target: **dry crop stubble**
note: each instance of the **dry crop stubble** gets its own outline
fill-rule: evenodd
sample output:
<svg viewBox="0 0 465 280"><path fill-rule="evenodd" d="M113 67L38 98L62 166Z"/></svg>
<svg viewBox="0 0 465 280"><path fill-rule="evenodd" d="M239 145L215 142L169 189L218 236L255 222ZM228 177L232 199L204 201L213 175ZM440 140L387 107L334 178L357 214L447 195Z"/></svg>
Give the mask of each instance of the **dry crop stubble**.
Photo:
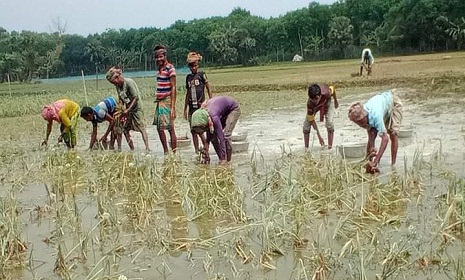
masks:
<svg viewBox="0 0 465 280"><path fill-rule="evenodd" d="M354 233L358 236L364 236L364 238L357 237L361 247L372 248L363 255L362 268L368 271L367 267L374 259L373 257L377 251L376 244L384 240L389 240L391 235L397 235L395 228L403 225L406 216L413 215L406 212L408 203L412 203L410 197L415 198L423 193L418 188L419 173L428 172L430 164L440 169L440 156L434 156L429 160L419 157L414 162L412 168L406 168L405 173L410 178L416 178L412 180L405 180L398 174L389 174L388 178L379 177L380 181L374 177L362 175L350 176L334 172L340 176L331 176L336 182L331 184L322 177L321 170L330 173L332 169L318 161L307 158L305 162L309 164L309 168L301 173L309 177L301 182L309 182L310 193L300 186L300 190L313 194L306 208L308 214L314 202L326 197L343 197L345 192L348 198L344 201L353 201L342 205L351 206L341 209L336 199L326 200L324 204L330 211L326 209L316 212L325 215L336 210L338 214L348 215L344 222L345 226L339 225L336 235L349 240L344 244L349 244L351 251L355 250L351 245L350 238L355 238ZM401 270L412 268L413 262L424 257L422 253L411 255L413 244L420 243L423 248L435 240L419 241L408 235L401 244L397 243L393 245L383 254L387 254L382 263L384 267L380 275L383 279ZM277 164L270 175L269 188L256 187L262 191L254 193L265 196L267 191L277 197L264 199L278 204L286 195L278 195L281 186L286 192L291 192L292 188L287 182L291 182L291 172L281 172L289 167L281 163ZM345 170L350 174L352 169L356 172L360 167L356 164L349 167L340 165L334 170ZM331 193L331 186L337 186L348 182L341 193ZM349 181L345 178L365 181L365 186L359 182L353 185L354 181ZM293 219L302 224L302 216L294 215ZM396 256L395 260L389 255L394 251L402 256ZM328 165L333 167L339 165L330 160ZM369 247L365 246L367 241L372 242L379 239ZM393 231L384 232L384 230L391 227L395 227ZM349 192L355 188L359 188L354 198L354 192ZM359 201L361 197L363 203L353 203L354 199ZM325 188L318 188L319 183L323 184ZM300 198L292 203L302 201L305 199ZM332 203L338 207L328 207ZM302 230L297 230L298 234L302 234ZM334 250L334 244L329 247ZM302 162L299 166L306 166ZM273 208L280 208L276 204ZM439 263L435 259L432 263ZM443 250L439 247L434 250ZM340 232L344 228L345 233ZM311 221L316 222L314 217ZM347 226L351 224L356 227ZM300 213L298 210L293 213ZM303 240L308 238L299 238ZM285 161L289 158L285 157Z"/></svg>
<svg viewBox="0 0 465 280"><path fill-rule="evenodd" d="M43 136L45 125L42 120L26 133L12 128L6 131L11 140L0 140L11 145L0 154L6 161L2 166L3 185L29 187L30 182L47 175L54 182L55 214L42 217L58 229L51 234L57 268L63 278L86 274L87 279L110 278L125 274L132 278L148 277L158 271L162 277L191 276L195 279L244 277L248 275L253 277L315 279L373 279L377 277L384 279L415 276L419 279L425 276L447 279L445 274L460 276L463 260L459 253L463 228L463 200L459 198L464 184L458 179L453 180L443 165L445 159L440 148L431 158L417 152L411 164L405 164L403 175L392 173L374 176L364 174L359 164L350 164L335 158L284 151L270 161L255 151L251 159L229 168L197 166L185 159L149 157L140 153L111 153L107 151L77 152L81 159L58 148L45 151L35 148ZM225 71L212 69L208 74L217 94L225 92L240 100L244 117L266 111L271 107L298 108L305 106L307 83L319 79L338 82L341 97L354 93L400 84L420 88L409 96L411 103L433 88L432 96L440 98L454 91L461 97L458 67L464 58L449 60L450 72L442 65L433 71L426 66L439 64L440 56L379 58L372 77L349 78L355 64L350 61L297 64L257 68L248 73L244 69ZM27 129L35 118L27 115L22 117L2 119L4 126L13 121ZM144 105L150 105L150 81L140 81ZM435 186L446 194L449 189L449 200L426 192ZM106 94L115 94L109 85L106 91L92 92L95 103ZM8 204L6 219L14 220L18 207ZM32 259L49 259L47 253L30 250ZM290 82L282 86L277 85L279 74L289 75ZM184 262L167 256L179 254L187 256L189 261L188 270ZM422 213L431 213L428 227L423 228ZM83 99L79 88L69 91L71 96ZM41 240L29 234L27 242L34 245ZM196 223L208 226L204 231L195 233ZM51 167L45 174L38 161ZM39 206L48 203L48 198L39 197ZM41 267L50 272L54 266L47 263ZM35 269L35 276L45 275L43 270ZM419 74L415 63L427 70ZM58 168L68 164L71 170L64 171ZM19 227L19 240L26 240ZM203 218L214 221L213 225L204 223ZM54 93L46 98L55 99L59 93ZM265 88L269 91L243 92ZM87 264L80 263L81 258L87 258ZM245 87L235 87L237 80ZM184 264L182 273L175 270ZM431 182L429 177L437 177L437 181ZM85 217L86 209L93 214ZM268 89L281 89L277 93ZM183 230L186 223L190 230ZM181 90L179 102L183 101Z"/></svg>

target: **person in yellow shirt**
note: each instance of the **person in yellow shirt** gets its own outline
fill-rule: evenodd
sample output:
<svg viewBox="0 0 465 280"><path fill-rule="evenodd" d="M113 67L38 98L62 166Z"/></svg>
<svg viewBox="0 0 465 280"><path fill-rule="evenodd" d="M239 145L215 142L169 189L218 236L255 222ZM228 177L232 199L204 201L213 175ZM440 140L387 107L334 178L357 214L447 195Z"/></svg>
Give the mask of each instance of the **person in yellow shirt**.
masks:
<svg viewBox="0 0 465 280"><path fill-rule="evenodd" d="M60 129L60 135L58 139L58 142L64 141L67 147L71 149L75 147L77 142L76 137L77 123L79 119L80 106L75 102L71 100L67 99L61 99L51 104L44 106L41 114L44 120L48 121L45 140L42 143L43 146L47 146L48 142L49 136L52 130L53 120L61 124Z"/></svg>

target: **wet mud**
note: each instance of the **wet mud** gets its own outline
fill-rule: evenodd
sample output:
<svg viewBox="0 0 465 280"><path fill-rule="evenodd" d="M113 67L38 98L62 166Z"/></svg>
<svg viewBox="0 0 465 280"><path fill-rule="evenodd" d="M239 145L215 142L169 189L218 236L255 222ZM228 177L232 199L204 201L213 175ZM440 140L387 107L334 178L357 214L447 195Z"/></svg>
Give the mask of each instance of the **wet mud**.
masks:
<svg viewBox="0 0 465 280"><path fill-rule="evenodd" d="M146 236L166 235L171 241L164 251L149 250L148 237L145 241L125 230L125 224L115 225L119 238L113 246L124 248L115 255L95 240L90 241L86 260L74 250L73 246L81 241L75 240L77 235L68 234L62 244L69 253L66 265L74 268L71 279L99 279L95 270L101 268L111 276L107 279L141 279L278 279L311 279L310 275L301 275L302 268L299 260L308 255L324 255L325 251L318 251L317 241L308 246L280 244L287 251L271 256L252 256L262 261L248 263L247 258L238 253L244 248L244 255L252 257L251 252L263 252L263 226L257 222L269 202L257 194L251 179L251 162L258 159L271 169L275 161L283 155L301 157L306 153L316 157L341 158L336 146L351 142L365 142L367 138L366 132L348 120L347 115L348 108L352 102L369 98L373 93L339 99L340 106L335 113L335 136L333 149L329 150L325 147L320 147L313 130L311 134L311 150L305 153L303 146L302 125L305 114L305 105L288 108L271 108L268 112L241 118L236 127L237 132L248 132L249 151L233 155L232 167L236 182L244 192L244 208L248 211L249 223L237 224L225 219L207 217L192 219L184 212L183 198L174 193L166 192L153 211L162 213L159 223L160 231L154 229L150 232L145 232ZM400 139L397 166L393 169L390 165L390 153L389 144L380 164L381 174L402 173L411 167L415 158L419 154L427 160L439 160L449 169L463 177L465 173L465 153L463 149L465 140L465 115L461 106L452 104L447 110L437 110L434 101L424 102L420 105L410 102L409 89L404 89L399 95L404 105L403 125L414 128L412 136ZM56 210L47 207L51 204L51 198L43 184L23 187L17 197L22 213L20 217L25 240L31 253L28 269L17 270L14 274L16 279L60 279L54 272L56 256L56 242L53 238L57 229L54 219ZM425 200L419 211L417 202L407 202L400 215L409 218L416 216L416 226L425 236L430 235L428 216L434 215L434 205L427 205L445 192L443 188L435 187L435 178L430 178L426 183L430 188L424 192ZM79 210L79 224L81 229L88 232L96 228L99 221L95 199L89 194L83 193L76 198L76 206ZM154 127L147 127L152 152L146 153L139 133L132 133L136 146L135 154L162 158L163 153ZM314 223L322 226L318 236L323 239L331 239L339 218L335 214L316 219ZM196 157L192 144L179 149L178 154L187 165L195 165ZM178 121L178 135L191 137L185 121ZM318 123L322 135L326 139L324 124ZM217 168L217 157L212 155L212 168ZM240 239L248 237L247 246L241 247ZM424 279L424 274L411 275L411 279ZM376 268L367 273L370 279L374 279ZM338 279L345 274L341 271L329 279ZM446 279L442 273L433 279ZM406 230L406 226L401 226L399 230ZM3 189L2 198L6 195ZM269 268L262 264L270 264Z"/></svg>

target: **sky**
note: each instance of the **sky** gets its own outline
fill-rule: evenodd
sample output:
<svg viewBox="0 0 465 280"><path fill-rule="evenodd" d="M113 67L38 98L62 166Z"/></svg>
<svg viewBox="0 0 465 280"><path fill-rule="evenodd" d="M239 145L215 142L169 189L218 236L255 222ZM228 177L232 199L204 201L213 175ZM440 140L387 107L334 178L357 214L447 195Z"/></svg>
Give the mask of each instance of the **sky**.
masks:
<svg viewBox="0 0 465 280"><path fill-rule="evenodd" d="M57 25L64 28L66 34L77 34L85 36L90 34L101 33L109 29L126 29L148 27L167 28L177 20L187 21L215 16L227 16L234 8L238 7L246 9L253 15L260 16L265 18L276 17L301 8L307 7L311 0L168 0L162 1L156 0L30 0L0 0L0 26L9 32L26 30L31 31L52 33L58 31ZM331 4L336 0L317 0L321 4Z"/></svg>

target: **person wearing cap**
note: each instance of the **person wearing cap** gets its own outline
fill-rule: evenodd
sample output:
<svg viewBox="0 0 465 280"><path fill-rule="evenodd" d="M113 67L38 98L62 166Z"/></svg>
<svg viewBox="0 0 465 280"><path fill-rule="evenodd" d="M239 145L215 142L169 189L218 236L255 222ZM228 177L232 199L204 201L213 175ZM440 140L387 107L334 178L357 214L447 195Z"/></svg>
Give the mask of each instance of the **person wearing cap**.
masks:
<svg viewBox="0 0 465 280"><path fill-rule="evenodd" d="M45 139L42 143L43 146L47 146L50 134L52 130L53 121L60 123L60 135L58 139L59 144L63 140L68 148L71 149L75 147L77 143L77 125L79 117L80 106L75 102L71 100L67 99L61 99L53 103L45 106L44 106L41 114L44 120L48 122L47 124L46 135Z"/></svg>
<svg viewBox="0 0 465 280"><path fill-rule="evenodd" d="M189 125L191 121L192 115L195 111L201 107L206 98L205 93L205 88L207 91L209 100L212 96L208 80L206 74L202 71L198 71L199 65L200 60L201 62L202 56L195 52L189 52L187 58L187 62L191 73L186 76L186 87L187 91L185 99L183 114L184 119L188 120ZM194 148L196 153L200 152L199 147L199 139L196 133L192 133L192 137Z"/></svg>
<svg viewBox="0 0 465 280"><path fill-rule="evenodd" d="M334 86L329 86L325 84L311 84L308 89L307 114L303 124L304 144L305 151L307 151L309 147L309 141L311 129L313 127L317 134L321 147L325 146L325 143L319 131L315 118L316 113L320 111L320 122L325 121L326 131L327 129L328 145L328 149L332 148L334 136L334 110L339 106ZM332 101L334 98L334 106Z"/></svg>
<svg viewBox="0 0 465 280"><path fill-rule="evenodd" d="M372 66L374 63L374 58L370 49L368 48L366 48L362 50L362 54L360 70L360 76L362 76L363 71L364 67L367 71L367 75L369 76L371 74L372 70Z"/></svg>
<svg viewBox="0 0 465 280"><path fill-rule="evenodd" d="M100 139L100 141L105 145L107 142L107 138L110 134L110 150L114 150L114 140L116 139L114 131L114 119L113 117L116 111L117 104L115 99L112 97L106 97L104 100L93 107L84 106L81 110L80 116L87 121L92 122L93 128L89 145L89 149L92 149L94 145L97 140L97 130L98 124L108 120L109 124L106 131Z"/></svg>
<svg viewBox="0 0 465 280"><path fill-rule="evenodd" d="M395 90L389 90L377 94L364 103L360 102L355 102L350 106L348 115L349 119L361 127L366 129L368 134L367 153L368 161L365 167L368 173L372 173L379 172L379 164L390 138L391 142L391 165L395 166L398 147L398 137L403 115L403 106L399 97L395 94ZM375 140L378 135L382 140L377 151L375 147Z"/></svg>
<svg viewBox="0 0 465 280"><path fill-rule="evenodd" d="M117 137L118 149L121 149L122 134L125 134L126 139L131 150L134 150L134 145L130 136L130 131L132 130L140 132L147 151L150 151L148 140L148 136L145 128L144 119L144 115L140 101L140 94L136 82L132 79L123 77L121 69L116 67L111 67L106 74L106 78L111 84L115 85L121 105L119 111L117 106L117 120L115 120L115 130L117 133Z"/></svg>
<svg viewBox="0 0 465 280"><path fill-rule="evenodd" d="M175 153L177 145L177 140L174 126L174 122L176 118L176 73L175 68L167 59L167 51L165 47L161 46L155 46L153 55L157 66L156 85L156 92L155 99L156 107L154 116L153 125L157 125L157 130L163 149L165 156L169 153L165 130L168 130L170 137L171 150Z"/></svg>
<svg viewBox="0 0 465 280"><path fill-rule="evenodd" d="M232 97L226 96L215 96L210 99L199 109L192 114L191 123L191 132L197 134L200 138L204 147L203 146L202 154L204 163L210 163L209 150L209 143L212 143L221 165L231 161L232 155L232 147L231 136L237 122L241 114L239 104ZM206 137L203 135L206 131Z"/></svg>

